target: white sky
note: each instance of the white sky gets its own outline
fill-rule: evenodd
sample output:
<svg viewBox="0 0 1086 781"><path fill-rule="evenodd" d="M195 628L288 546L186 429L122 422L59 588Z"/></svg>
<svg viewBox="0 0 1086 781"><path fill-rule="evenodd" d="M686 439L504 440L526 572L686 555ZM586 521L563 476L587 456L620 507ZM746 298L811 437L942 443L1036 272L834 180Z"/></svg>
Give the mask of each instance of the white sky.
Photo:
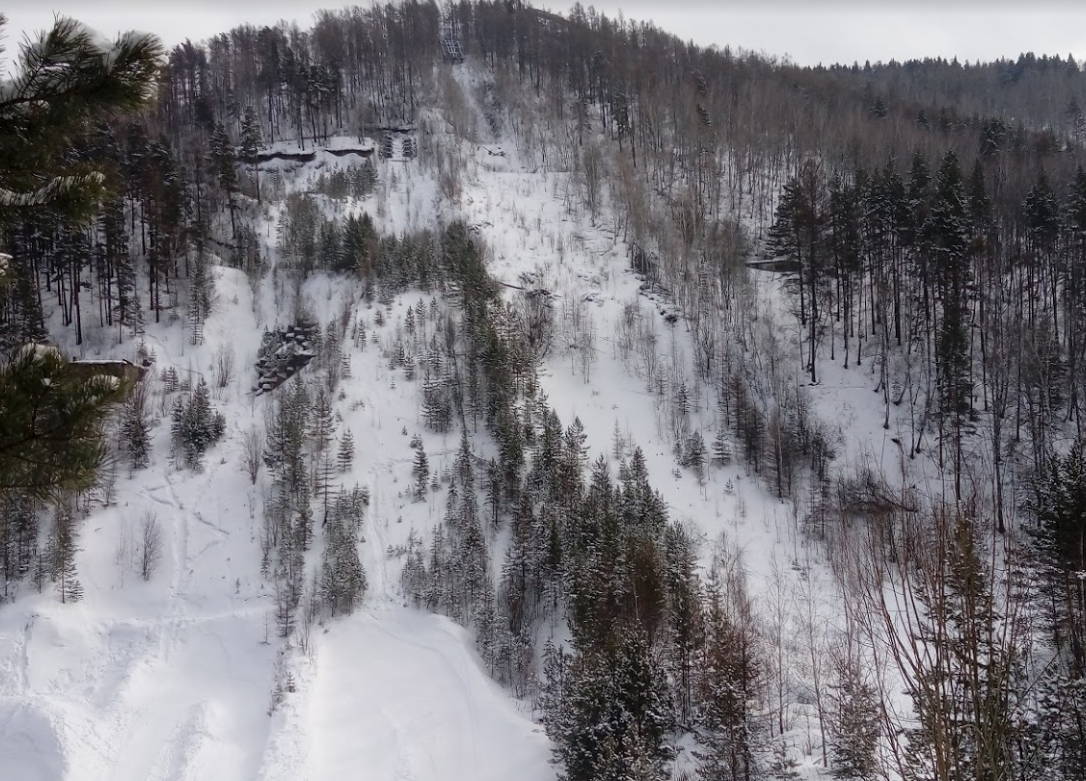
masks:
<svg viewBox="0 0 1086 781"><path fill-rule="evenodd" d="M787 54L799 64L842 63L941 56L963 60L1014 58L1023 50L1086 59L1086 0L1038 0L1029 4L1014 0L829 0L614 0L600 0L590 4L612 16L621 10L628 19L652 19L659 27L703 45L731 45L779 56ZM242 23L271 24L284 18L308 27L315 9L342 5L329 0L5 0L3 11L9 18L3 41L10 54L24 32L48 27L55 12L72 16L111 37L121 30L135 29L157 33L170 47L186 38L197 41ZM540 0L535 4L558 11L568 10L573 0Z"/></svg>

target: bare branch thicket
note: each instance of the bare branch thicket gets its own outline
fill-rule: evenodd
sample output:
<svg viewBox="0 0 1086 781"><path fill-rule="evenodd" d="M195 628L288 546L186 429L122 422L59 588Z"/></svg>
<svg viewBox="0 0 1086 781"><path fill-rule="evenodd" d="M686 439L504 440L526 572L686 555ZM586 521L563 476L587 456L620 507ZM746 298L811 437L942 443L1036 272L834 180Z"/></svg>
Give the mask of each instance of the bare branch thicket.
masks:
<svg viewBox="0 0 1086 781"><path fill-rule="evenodd" d="M547 355L551 347L555 329L554 324L553 307L548 292L544 290L534 289L519 297L524 334L533 362L541 362Z"/></svg>
<svg viewBox="0 0 1086 781"><path fill-rule="evenodd" d="M955 510L939 507L924 513L895 512L886 525L870 525L849 536L850 556L842 584L850 624L856 628L869 652L872 669L884 671L876 678L885 762L905 779L924 777L944 781L965 777L1006 778L1022 748L1014 743L1023 725L1024 698L1029 695L1019 679L1031 652L1027 585L1015 543L1004 537L991 538L977 531L985 526L972 503ZM904 710L893 693L903 687L912 704Z"/></svg>
<svg viewBox="0 0 1086 781"><path fill-rule="evenodd" d="M235 354L229 345L223 345L217 352L215 357L214 376L214 382L216 387L221 389L227 387L233 378L235 373Z"/></svg>

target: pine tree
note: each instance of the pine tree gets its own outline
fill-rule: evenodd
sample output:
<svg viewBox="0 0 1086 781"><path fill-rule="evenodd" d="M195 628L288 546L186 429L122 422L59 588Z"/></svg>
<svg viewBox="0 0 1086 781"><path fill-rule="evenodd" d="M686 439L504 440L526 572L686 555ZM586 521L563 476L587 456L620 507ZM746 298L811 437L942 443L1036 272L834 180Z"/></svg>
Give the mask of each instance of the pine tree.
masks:
<svg viewBox="0 0 1086 781"><path fill-rule="evenodd" d="M210 391L205 380L202 377L187 402L180 397L175 400L171 413L171 438L175 463L181 464L198 472L202 467L202 460L204 453L220 440L225 432L225 417L211 408Z"/></svg>
<svg viewBox="0 0 1086 781"><path fill-rule="evenodd" d="M797 289L799 293L801 323L808 326L808 352L807 361L812 383L817 382L815 359L820 318L819 301L822 292L826 219L824 199L823 174L817 161L809 160L802 164L798 173L785 185L768 239L769 248L773 257L793 263L798 267Z"/></svg>
<svg viewBox="0 0 1086 781"><path fill-rule="evenodd" d="M346 429L341 437L337 457L337 467L339 472L344 473L349 471L353 464L355 454L353 436L350 429Z"/></svg>
<svg viewBox="0 0 1086 781"><path fill-rule="evenodd" d="M676 392L675 401L675 413L679 422L679 429L684 425L689 414L690 406L689 393L685 382L681 382Z"/></svg>
<svg viewBox="0 0 1086 781"><path fill-rule="evenodd" d="M314 495L322 501L323 512L327 518L331 499L336 489L334 475L337 470L337 458L334 458L330 447L317 454L314 470Z"/></svg>
<svg viewBox="0 0 1086 781"><path fill-rule="evenodd" d="M251 165L258 203L262 200L259 179L258 156L259 149L262 143L262 136L259 118L253 105L248 103L245 109L242 121L240 144L240 160Z"/></svg>
<svg viewBox="0 0 1086 781"><path fill-rule="evenodd" d="M663 679L654 670L644 638L631 633L621 638L613 652L587 651L576 656L570 664L563 687L560 704L550 705L553 712L547 723L548 733L554 741L554 754L565 769L561 776L566 781L595 781L599 779L650 779L660 781L666 777L671 753L663 740L670 726Z"/></svg>
<svg viewBox="0 0 1086 781"><path fill-rule="evenodd" d="M236 153L225 127L220 123L216 123L210 141L210 155L214 170L214 174L220 187L227 195L233 235L237 235L236 213L237 209L236 200L237 186Z"/></svg>
<svg viewBox="0 0 1086 781"><path fill-rule="evenodd" d="M314 403L310 423L310 435L317 453L322 453L329 445L334 435L335 429L334 411L331 398L323 387L318 390Z"/></svg>
<svg viewBox="0 0 1086 781"><path fill-rule="evenodd" d="M62 214L74 223L84 222L93 214L105 187L104 177L70 154L70 138L92 120L139 110L152 99L163 48L156 37L132 32L120 35L112 45L102 46L89 30L70 18L58 17L47 34L42 33L35 44L21 48L13 75L0 81L0 207L0 222L22 219L43 209ZM27 111L26 106L37 106L44 110Z"/></svg>
<svg viewBox="0 0 1086 781"><path fill-rule="evenodd" d="M124 201L118 198L108 200L104 205L100 221L102 240L101 252L105 261L109 263L116 278L116 298L111 315L117 323L118 337L126 326L134 335L142 330L142 314L137 284L135 264L129 252L129 237L125 229Z"/></svg>
<svg viewBox="0 0 1086 781"><path fill-rule="evenodd" d="M448 384L432 375L428 368L424 373L422 386L423 396L423 407L422 412L424 420L427 426L436 432L443 433L448 431L452 423L452 409Z"/></svg>
<svg viewBox="0 0 1086 781"><path fill-rule="evenodd" d="M878 776L877 751L880 734L877 694L872 686L863 678L857 659L843 655L835 661L835 674L836 682L832 699L830 742L833 776L842 781L874 781Z"/></svg>
<svg viewBox="0 0 1086 781"><path fill-rule="evenodd" d="M114 378L105 376L82 378L68 368L68 364L56 349L39 345L26 345L0 366L0 397L3 401L3 412L0 416L0 493L18 491L34 497L47 498L62 489L83 490L93 485L99 468L109 453L102 435L105 419L111 408L122 401L126 388Z"/></svg>
<svg viewBox="0 0 1086 781"><path fill-rule="evenodd" d="M0 582L5 583L20 578L31 572L40 557L39 540L39 520L38 503L31 498L16 492L0 494Z"/></svg>
<svg viewBox="0 0 1086 781"><path fill-rule="evenodd" d="M186 454L185 401L180 396L175 399L171 408L171 458L174 464L179 468L188 461Z"/></svg>
<svg viewBox="0 0 1086 781"><path fill-rule="evenodd" d="M209 423L212 412L210 402L210 391L206 382L202 377L193 392L184 414L184 439L188 454L187 459L189 468L199 469L201 456L211 443L211 433Z"/></svg>
<svg viewBox="0 0 1086 781"><path fill-rule="evenodd" d="M489 459L484 476L483 486L486 497L486 504L489 511L492 528L497 528L502 504L502 477L500 468L494 459Z"/></svg>
<svg viewBox="0 0 1086 781"><path fill-rule="evenodd" d="M706 450L704 441L699 431L695 431L688 437L685 449L685 461L687 466L693 470L700 484L704 483L706 456Z"/></svg>
<svg viewBox="0 0 1086 781"><path fill-rule="evenodd" d="M726 430L722 425L717 431L713 441L712 452L712 461L714 465L721 467L729 466L732 460L731 449Z"/></svg>
<svg viewBox="0 0 1086 781"><path fill-rule="evenodd" d="M421 445L416 451L412 472L414 484L414 496L416 500L421 501L426 495L430 473L427 456L424 449Z"/></svg>
<svg viewBox="0 0 1086 781"><path fill-rule="evenodd" d="M146 386L140 385L129 395L124 404L121 426L121 436L126 448L130 466L133 470L145 468L149 464L150 444L149 434L150 424L146 400Z"/></svg>
<svg viewBox="0 0 1086 781"><path fill-rule="evenodd" d="M566 693L566 678L568 674L569 657L561 646L556 646L550 637L544 644L542 656L541 681L538 704L541 714L541 720L549 735L562 722Z"/></svg>
<svg viewBox="0 0 1086 781"><path fill-rule="evenodd" d="M342 497L337 502L325 527L325 547L323 552L319 585L321 593L321 598L332 616L351 614L365 593L367 583L364 568L358 555L355 525L350 518L350 498Z"/></svg>
<svg viewBox="0 0 1086 781"><path fill-rule="evenodd" d="M212 276L209 272L207 256L203 248L202 243L198 243L196 257L193 267L189 290L189 301L188 312L190 327L190 342L194 345L199 345L203 343L203 326L211 311L214 294L214 284Z"/></svg>
<svg viewBox="0 0 1086 781"><path fill-rule="evenodd" d="M48 548L48 556L50 563L50 578L56 585L62 603L79 601L82 597L83 591L77 576L75 560L76 549L74 523L74 508L70 499L63 499L55 508L53 525Z"/></svg>
<svg viewBox="0 0 1086 781"><path fill-rule="evenodd" d="M1036 551L1044 596L1045 619L1052 644L1065 659L1074 676L1086 678L1086 580L1081 573L1086 572L1086 444L1079 439L1065 456L1054 455L1035 481L1033 507L1038 523L1031 531Z"/></svg>
<svg viewBox="0 0 1086 781"><path fill-rule="evenodd" d="M755 776L757 769L756 757L760 735L753 712L755 690L761 667L753 652L750 628L732 620L722 592L718 567L711 568L707 590L705 624L705 651L698 678L699 732L703 749L695 753L701 777L707 779L725 779L729 781L747 781ZM747 610L743 595L729 595L729 600L741 604L740 617Z"/></svg>
<svg viewBox="0 0 1086 781"><path fill-rule="evenodd" d="M802 774L798 771L798 762L789 755L785 744L783 741L774 745L773 756L768 767L769 777L781 781L791 781L802 778Z"/></svg>
<svg viewBox="0 0 1086 781"><path fill-rule="evenodd" d="M578 470L584 467L587 463L588 458L586 445L587 435L584 430L583 425L579 417L575 417L573 422L566 431L565 440L566 449L573 463L577 465Z"/></svg>
<svg viewBox="0 0 1086 781"><path fill-rule="evenodd" d="M936 345L936 367L938 372L941 418L952 438L956 495L961 498L962 441L972 402L972 385L969 349L969 291L972 279L968 255L968 234L965 193L957 158L948 151L936 176L934 201L925 230L930 239L931 254L937 273L943 308Z"/></svg>

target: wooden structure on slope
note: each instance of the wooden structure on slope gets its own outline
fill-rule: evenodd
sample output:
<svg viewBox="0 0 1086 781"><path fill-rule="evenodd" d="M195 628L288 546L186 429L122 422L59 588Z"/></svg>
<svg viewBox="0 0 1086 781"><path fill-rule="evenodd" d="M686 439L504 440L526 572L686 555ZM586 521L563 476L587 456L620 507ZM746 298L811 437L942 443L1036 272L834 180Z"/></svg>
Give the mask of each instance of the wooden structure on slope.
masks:
<svg viewBox="0 0 1086 781"><path fill-rule="evenodd" d="M367 159L373 155L375 150L372 145L361 144L356 147L320 147L306 151L262 150L255 155L254 160L258 163L265 163L274 161L311 162L315 160L318 152L322 151L337 157L356 156Z"/></svg>
<svg viewBox="0 0 1086 781"><path fill-rule="evenodd" d="M103 375L115 377L132 387L143 381L152 364L150 360L145 360L141 366L124 359L114 360L70 360L66 368L75 376L83 380L88 380L92 377Z"/></svg>
<svg viewBox="0 0 1086 781"><path fill-rule="evenodd" d="M458 64L464 62L464 55L457 26L453 18L450 16L443 20L441 36L441 45L443 56L446 61L454 64Z"/></svg>

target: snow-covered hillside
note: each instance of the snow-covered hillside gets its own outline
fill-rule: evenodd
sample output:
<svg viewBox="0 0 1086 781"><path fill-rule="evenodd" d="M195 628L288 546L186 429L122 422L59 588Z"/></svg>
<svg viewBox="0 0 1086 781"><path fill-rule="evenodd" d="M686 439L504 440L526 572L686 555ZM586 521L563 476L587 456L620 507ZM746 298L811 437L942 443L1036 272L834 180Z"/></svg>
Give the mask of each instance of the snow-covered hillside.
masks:
<svg viewBox="0 0 1086 781"><path fill-rule="evenodd" d="M415 290L384 306L363 304L359 287L317 274L301 289L307 309L323 324L349 311L350 324L363 330L362 342L345 341L351 376L340 381L337 431L351 431L358 452L350 472L337 478L346 489L357 483L370 493L359 550L370 584L362 609L315 626L303 646L286 647L276 635L273 590L261 573L261 520L269 486L251 482L244 466L246 434L262 426L275 395L249 396L262 331L291 321L273 274L253 289L242 271L215 267L216 304L196 347L183 320L147 326L146 345L155 352L157 373L171 366L183 377L214 377L225 355L235 368L212 402L227 418L226 438L208 453L201 474L169 464L169 401L158 377L152 381L159 416L150 468L130 474L122 468L110 506L97 505L79 527L78 572L86 593L80 603L62 604L48 587L40 595L28 587L0 611L0 776L21 781L171 781L185 779L488 781L554 779L549 740L535 721L531 702L517 700L491 680L468 633L448 619L407 607L400 591L401 550L412 534L425 541L441 515L442 497L411 501L412 436L418 434L437 474L450 468L460 434L437 435L423 430L418 384L384 358L409 308L432 297ZM802 643L820 643L839 614L828 570L799 532L798 512L740 465L706 469L705 480L675 466L670 403L678 385L688 386L691 422L711 440L716 418L714 394L696 379L693 344L686 325L630 271L627 250L606 218L593 222L573 195L569 174L542 172L517 157L515 140L498 135L472 140L436 132L429 147L467 161L455 194L446 192L425 159L382 163L375 197L325 204L331 213L366 210L383 231L399 232L463 218L491 250L487 267L513 301L527 278L551 293L558 329L541 371L543 389L564 423L581 418L592 458L605 453L616 471L619 457L639 445L671 515L700 536L703 564L724 548L740 552L753 589L776 621L769 629L782 653L803 657ZM802 675L782 675L777 694L791 754L811 765L821 749ZM133 564L142 520L154 515L164 532L162 563L145 583ZM867 391L851 395L835 416L864 437L880 429L879 398ZM323 154L284 173L285 191L306 190L308 178L345 162ZM272 205L260 235L271 249L281 205ZM456 73L465 94L475 95L480 74L465 68ZM888 458L898 450L884 441L873 445ZM484 453L491 447L481 433L473 444ZM439 324L430 319L418 326L434 334ZM843 373L825 387L850 383ZM818 410L835 414L823 397Z"/></svg>

